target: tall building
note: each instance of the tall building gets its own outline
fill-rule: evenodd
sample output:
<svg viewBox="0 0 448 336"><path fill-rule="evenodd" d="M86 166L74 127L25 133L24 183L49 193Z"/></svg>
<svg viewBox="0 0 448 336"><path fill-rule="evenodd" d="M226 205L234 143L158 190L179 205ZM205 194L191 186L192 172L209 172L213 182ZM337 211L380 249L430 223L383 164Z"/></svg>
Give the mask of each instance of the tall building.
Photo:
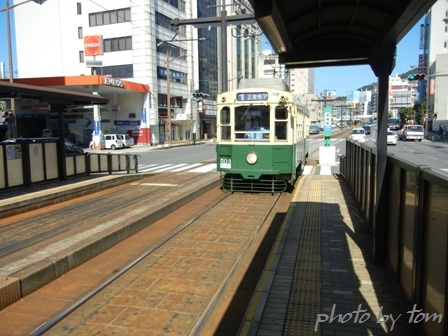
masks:
<svg viewBox="0 0 448 336"><path fill-rule="evenodd" d="M435 121L437 125L437 120L448 120L448 65L446 61L446 56L448 53L448 2L443 0L438 0L424 17L424 22L421 26L420 42L420 46L422 53L419 57L419 61L418 72L427 74L426 78L422 81L418 81L417 88L419 95L419 100L426 100L428 107L428 114L426 117L429 122L428 129L430 129Z"/></svg>
<svg viewBox="0 0 448 336"><path fill-rule="evenodd" d="M401 108L412 107L415 101L416 95L415 91L413 89L413 85L406 80L401 79L397 74L395 77L389 77L389 111L392 115L392 117L398 117Z"/></svg>
<svg viewBox="0 0 448 336"><path fill-rule="evenodd" d="M169 139L176 140L188 139L194 133L198 137L214 137L216 126L216 95L221 89L221 57L220 28L215 26L196 28L192 25L180 25L176 27L169 23L174 19L189 19L219 16L223 7L221 1L175 0L65 0L61 1L47 1L42 5L30 4L14 7L14 15L18 78L33 78L75 76L102 76L111 80L124 80L138 84L149 85L150 91L138 104L133 99L132 112L125 106L128 100L118 95L113 96L111 105L100 112L110 123L103 131L108 132L118 127L111 119L136 125L141 121L150 124L152 144L164 143ZM253 22L239 26L227 25L228 71L228 84L232 83L233 78L254 76L258 56L254 37L260 34ZM229 15L250 11L247 1L233 1L225 7ZM102 53L86 52L86 44L93 48L96 42L102 45ZM194 92L206 93L206 98L198 100L192 97ZM93 112L85 109L81 112L73 111L72 115L79 113L88 114ZM82 89L82 85L71 89Z"/></svg>

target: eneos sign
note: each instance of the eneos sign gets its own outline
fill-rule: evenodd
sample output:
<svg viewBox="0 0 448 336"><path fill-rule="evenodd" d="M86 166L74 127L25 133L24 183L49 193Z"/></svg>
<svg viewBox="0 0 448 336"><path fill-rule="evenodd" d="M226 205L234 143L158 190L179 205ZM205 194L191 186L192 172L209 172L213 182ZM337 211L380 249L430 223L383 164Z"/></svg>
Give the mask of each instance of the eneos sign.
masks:
<svg viewBox="0 0 448 336"><path fill-rule="evenodd" d="M103 53L103 44L102 35L92 35L90 36L84 36L84 55L87 56L91 56L102 55Z"/></svg>

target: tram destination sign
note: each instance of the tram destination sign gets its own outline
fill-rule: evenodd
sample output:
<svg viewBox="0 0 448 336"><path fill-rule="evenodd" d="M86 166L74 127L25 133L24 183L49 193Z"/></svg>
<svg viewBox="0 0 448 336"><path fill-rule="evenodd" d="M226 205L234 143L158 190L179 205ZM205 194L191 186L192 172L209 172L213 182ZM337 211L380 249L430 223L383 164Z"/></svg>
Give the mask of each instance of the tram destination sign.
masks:
<svg viewBox="0 0 448 336"><path fill-rule="evenodd" d="M267 92L254 92L246 93L242 92L244 93L238 93L236 96L237 101L267 101L269 96Z"/></svg>

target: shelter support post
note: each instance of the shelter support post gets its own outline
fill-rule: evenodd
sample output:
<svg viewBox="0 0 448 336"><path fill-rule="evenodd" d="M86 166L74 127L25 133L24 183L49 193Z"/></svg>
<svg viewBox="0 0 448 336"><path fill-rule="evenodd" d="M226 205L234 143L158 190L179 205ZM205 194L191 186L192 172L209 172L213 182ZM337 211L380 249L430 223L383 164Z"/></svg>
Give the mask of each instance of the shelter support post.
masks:
<svg viewBox="0 0 448 336"><path fill-rule="evenodd" d="M58 163L59 179L63 181L67 179L66 167L65 152L65 133L64 112L65 108L66 110L66 105L58 104L50 104L50 110L57 113L58 117Z"/></svg>
<svg viewBox="0 0 448 336"><path fill-rule="evenodd" d="M378 102L377 137L376 141L377 145L375 184L375 203L373 220L372 224L373 228L373 256L375 264L382 264L386 261L387 245L386 235L387 233L387 195L386 191L387 185L386 180L387 158L388 97L389 83L389 77L395 65L395 48L391 48L389 56L378 57L370 61L370 65L378 78Z"/></svg>

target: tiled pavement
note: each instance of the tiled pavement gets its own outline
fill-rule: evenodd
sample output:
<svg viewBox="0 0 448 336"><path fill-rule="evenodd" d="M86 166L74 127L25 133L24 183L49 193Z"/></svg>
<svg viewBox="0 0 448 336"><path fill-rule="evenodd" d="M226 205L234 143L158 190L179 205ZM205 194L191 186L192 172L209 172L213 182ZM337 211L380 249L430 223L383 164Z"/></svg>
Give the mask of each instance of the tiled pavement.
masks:
<svg viewBox="0 0 448 336"><path fill-rule="evenodd" d="M296 189L288 219L284 224L283 233L279 238L259 283L258 289L246 314L245 322L240 331L240 335L386 335L418 335L415 325L408 322L409 314L395 281L387 267L373 264L372 255L372 239L369 226L365 223L357 204L343 179L336 175L320 175L313 171L310 175L304 176Z"/></svg>

